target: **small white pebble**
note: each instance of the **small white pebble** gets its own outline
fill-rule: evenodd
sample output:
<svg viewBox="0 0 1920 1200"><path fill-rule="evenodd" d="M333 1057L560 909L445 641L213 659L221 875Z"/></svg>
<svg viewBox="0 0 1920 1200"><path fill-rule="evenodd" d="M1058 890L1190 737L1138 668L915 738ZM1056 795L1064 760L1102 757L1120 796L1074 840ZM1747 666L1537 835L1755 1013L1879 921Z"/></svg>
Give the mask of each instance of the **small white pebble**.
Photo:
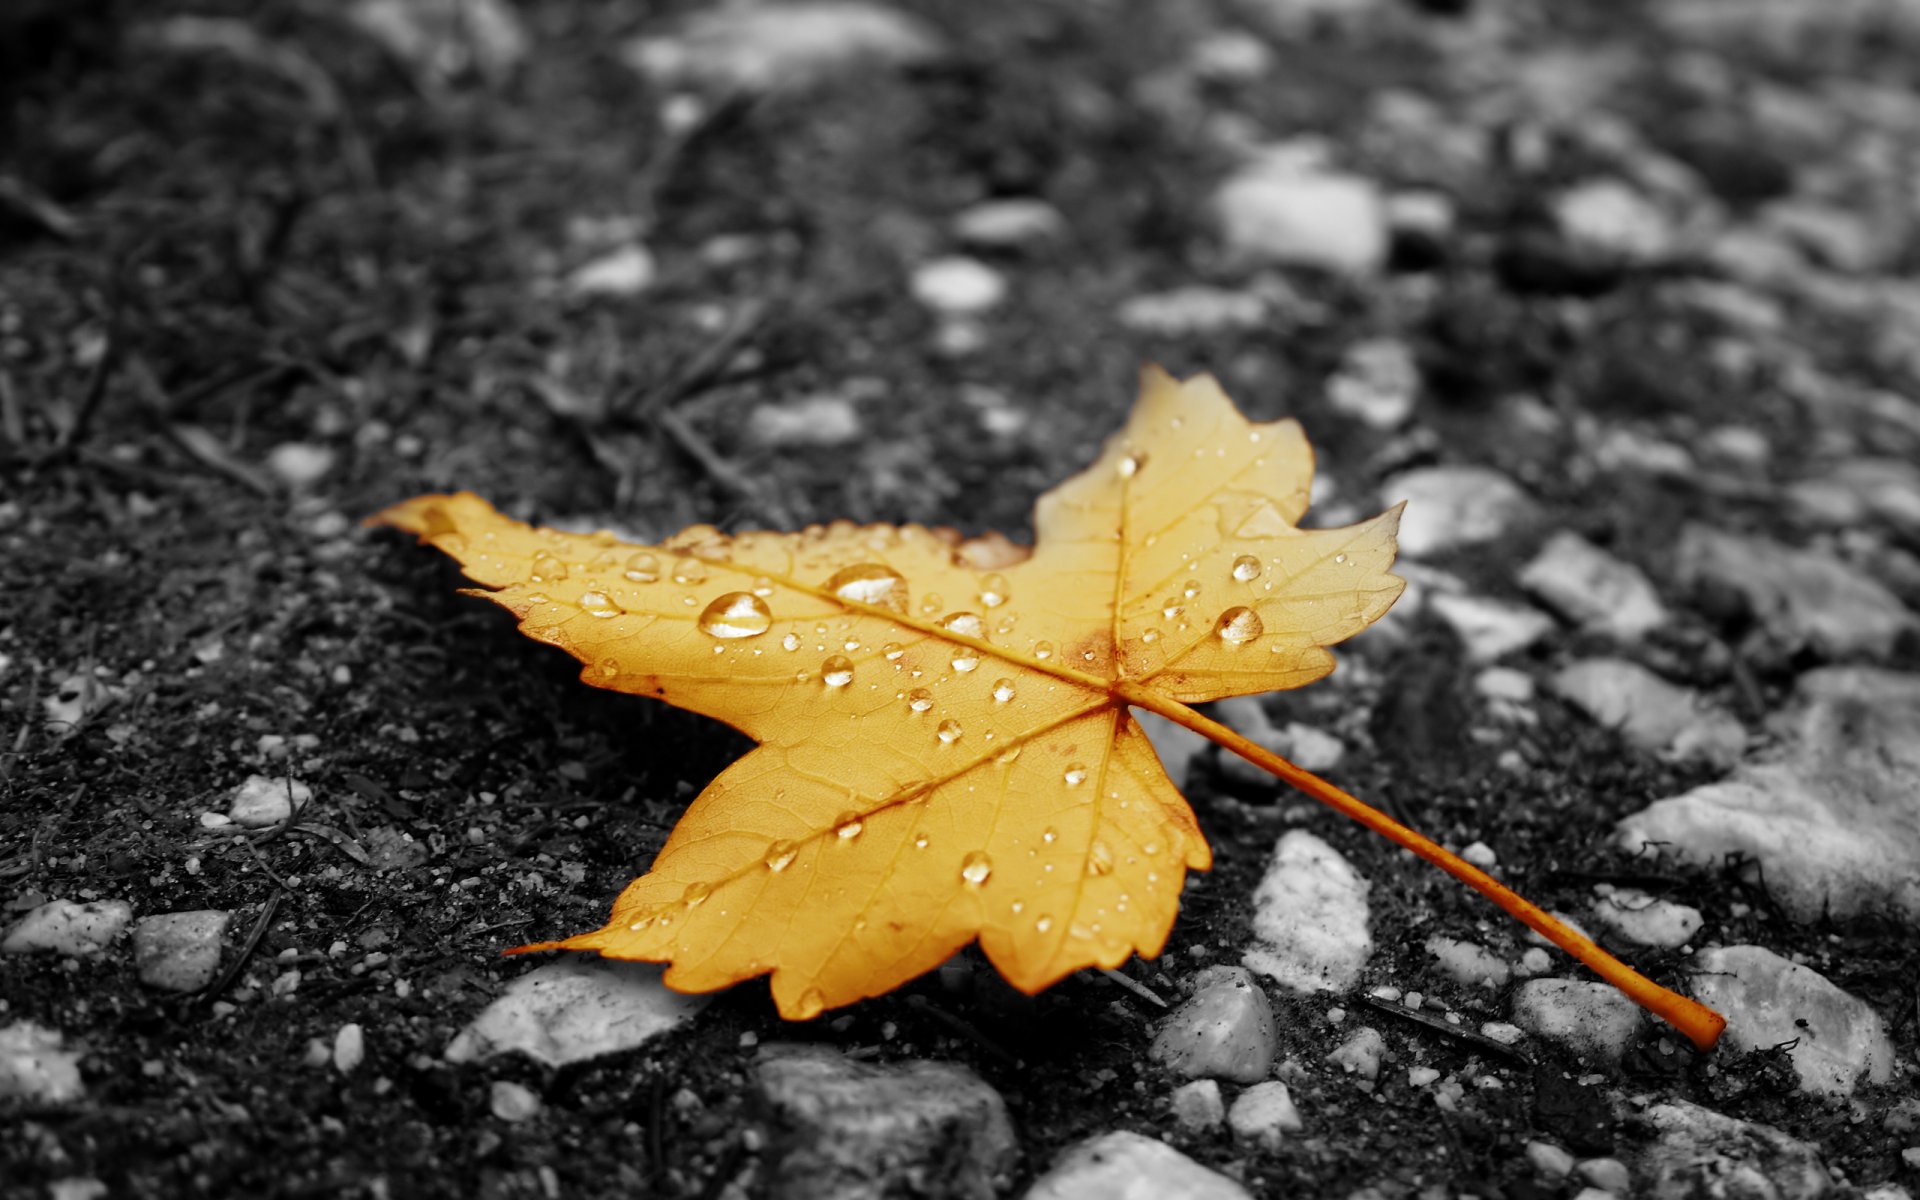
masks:
<svg viewBox="0 0 1920 1200"><path fill-rule="evenodd" d="M1471 864L1484 870L1490 870L1498 864L1498 857L1491 847L1480 841L1475 841L1462 850L1461 857Z"/></svg>
<svg viewBox="0 0 1920 1200"><path fill-rule="evenodd" d="M1413 1067L1408 1070L1408 1083L1414 1087L1426 1087L1440 1078L1440 1072L1436 1069L1429 1067Z"/></svg>
<svg viewBox="0 0 1920 1200"><path fill-rule="evenodd" d="M350 1075L362 1064L365 1055L364 1032L360 1024L348 1023L340 1027L335 1037L332 1056L335 1069L343 1075Z"/></svg>
<svg viewBox="0 0 1920 1200"><path fill-rule="evenodd" d="M529 1119L539 1112L541 1105L539 1097L523 1085L512 1081L497 1080L491 1086L490 1107L493 1115L504 1121L516 1123Z"/></svg>

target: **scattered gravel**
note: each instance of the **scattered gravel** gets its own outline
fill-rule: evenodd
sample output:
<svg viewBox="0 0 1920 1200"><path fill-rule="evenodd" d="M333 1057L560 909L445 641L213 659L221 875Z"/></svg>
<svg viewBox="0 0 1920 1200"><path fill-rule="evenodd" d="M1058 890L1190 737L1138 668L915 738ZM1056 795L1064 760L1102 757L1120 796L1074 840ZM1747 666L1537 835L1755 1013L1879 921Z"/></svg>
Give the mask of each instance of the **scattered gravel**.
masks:
<svg viewBox="0 0 1920 1200"><path fill-rule="evenodd" d="M1304 1125L1285 1082L1267 1081L1248 1087L1232 1104L1227 1119L1236 1141L1271 1152L1279 1150L1289 1134L1301 1132Z"/></svg>
<svg viewBox="0 0 1920 1200"><path fill-rule="evenodd" d="M1374 943L1368 929L1367 881L1333 848L1311 833L1294 829L1282 836L1254 897L1253 930L1257 944L1243 955L1244 965L1297 991L1345 992L1355 985L1371 954Z"/></svg>
<svg viewBox="0 0 1920 1200"><path fill-rule="evenodd" d="M1250 1192L1231 1178L1210 1170L1158 1140L1127 1131L1116 1131L1082 1141L1066 1149L1025 1195L1025 1200L1167 1200L1173 1196L1188 1200L1252 1200Z"/></svg>
<svg viewBox="0 0 1920 1200"><path fill-rule="evenodd" d="M98 901L84 904L58 898L33 908L17 921L0 940L0 952L11 953L50 951L77 958L100 956L124 932L132 917L132 907L124 901Z"/></svg>
<svg viewBox="0 0 1920 1200"><path fill-rule="evenodd" d="M1398 533L1401 554L1418 560L1465 547L1493 542L1513 534L1535 509L1525 492L1507 476L1488 468L1473 466L1440 466L1418 468L1389 478L1378 490L1382 504L1408 503Z"/></svg>
<svg viewBox="0 0 1920 1200"><path fill-rule="evenodd" d="M1644 1013L1629 999L1609 985L1597 982L1534 978L1518 986L1509 1001L1512 1022L1534 1036L1557 1043L1594 1062L1606 1064L1617 1063L1642 1026Z"/></svg>
<svg viewBox="0 0 1920 1200"><path fill-rule="evenodd" d="M222 941L231 919L230 913L214 910L202 910L154 915L140 919L132 926L132 939L139 978L149 986L176 992L194 992L211 985L219 970L222 954Z"/></svg>
<svg viewBox="0 0 1920 1200"><path fill-rule="evenodd" d="M465 1064L516 1050L550 1066L560 1066L634 1048L683 1024L704 1006L708 998L669 991L659 980L663 970L655 964L619 962L571 955L523 974L454 1038L444 1052L449 1061Z"/></svg>
<svg viewBox="0 0 1920 1200"><path fill-rule="evenodd" d="M1163 1021L1151 1045L1150 1054L1178 1079L1210 1077L1248 1084L1265 1078L1271 1069L1276 1051L1276 1032L1270 1002L1250 973L1241 967L1224 966L1207 969L1198 977L1193 995Z"/></svg>

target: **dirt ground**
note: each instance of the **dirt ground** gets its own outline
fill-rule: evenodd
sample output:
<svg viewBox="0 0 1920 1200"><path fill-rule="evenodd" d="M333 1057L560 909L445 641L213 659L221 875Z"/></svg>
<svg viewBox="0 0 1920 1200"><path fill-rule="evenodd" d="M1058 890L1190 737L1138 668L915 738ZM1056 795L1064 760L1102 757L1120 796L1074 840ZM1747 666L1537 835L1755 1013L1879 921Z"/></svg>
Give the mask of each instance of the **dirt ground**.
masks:
<svg viewBox="0 0 1920 1200"><path fill-rule="evenodd" d="M754 1159L747 1074L755 1041L814 1039L882 1061L937 1057L973 1067L1006 1098L1023 1150L1014 1195L1068 1143L1113 1128L1165 1129L1166 1079L1144 1054L1159 1013L1096 974L1026 999L973 958L820 1023L785 1027L757 981L723 994L690 1025L629 1054L551 1071L521 1059L450 1065L442 1051L469 1018L529 965L500 949L597 925L694 793L746 746L714 722L579 685L575 666L457 587L451 566L360 519L413 493L470 487L517 515L658 537L693 522L775 528L846 517L1028 534L1032 497L1085 464L1128 407L1141 361L1216 373L1253 417L1300 416L1354 513L1393 470L1432 461L1486 462L1522 480L1552 517L1637 558L1666 552L1676 513L1743 524L1768 519L1768 470L1735 490L1654 475L1628 488L1563 469L1564 446L1516 427L1507 397L1536 392L1579 421L1690 433L1737 420L1783 452L1822 436L1763 344L1676 303L1668 284L1715 274L1685 261L1638 268L1584 258L1552 240L1536 197L1594 168L1592 145L1514 112L1460 116L1505 149L1464 179L1369 148L1366 120L1383 92L1457 96L1475 36L1511 71L1626 58L1607 86L1568 91L1694 169L1721 206L1739 213L1791 189L1800 163L1687 90L1700 71L1735 71L1814 98L1836 72L1913 84L1911 44L1873 29L1794 55L1681 53L1638 6L1375 5L1382 24L1276 33L1246 4L907 3L947 44L937 60L760 101L715 99L682 121L616 48L694 6L518 0L531 51L508 69L422 67L318 3L25 2L0 26L0 905L12 916L53 897L233 914L221 977L194 995L144 987L129 953L0 961L0 1023L29 1018L83 1047L84 1100L0 1103L0 1194L44 1197L55 1180L97 1178L111 1195L718 1196ZM1713 913L1717 937L1799 956L1884 1013L1903 1058L1914 1055L1920 943L1891 917L1794 926L1738 872L1637 864L1605 847L1614 820L1714 774L1637 751L1557 702L1499 743L1478 738L1459 639L1428 617L1386 651L1355 650L1361 681L1274 699L1272 714L1334 729L1351 747L1336 780L1453 846L1499 834L1503 876L1547 907L1576 903L1597 880L1635 884ZM1321 1073L1294 1088L1310 1134L1251 1154L1221 1131L1174 1141L1264 1195L1572 1196L1534 1177L1519 1149L1538 1136L1594 1139L1582 1118L1625 1096L1679 1097L1791 1130L1857 1187L1905 1178L1876 1093L1824 1107L1797 1095L1779 1055L1697 1057L1650 1033L1615 1073L1590 1074L1549 1048L1450 1112L1398 1073L1369 1094ZM1187 787L1219 862L1191 891L1165 956L1128 972L1167 995L1248 941L1249 898L1280 831L1309 824L1373 879L1374 983L1420 978L1430 933L1520 943L1475 896L1289 795L1231 779L1204 760ZM1224 112L1274 138L1315 133L1380 180L1446 189L1460 215L1453 233L1400 236L1374 277L1250 267L1218 246L1207 197L1232 162L1212 121ZM997 196L1041 196L1072 221L1041 247L982 253L1021 285L964 336L909 293L912 270L948 246L953 212ZM1427 382L1416 429L1386 434L1328 404L1325 383L1353 341L1386 331L1412 345ZM1807 308L1778 336L1829 377L1912 397L1915 361L1848 318ZM1282 281L1286 316L1251 326L1148 332L1115 316L1128 298L1198 282L1255 291ZM299 777L316 796L300 827L247 835L202 824L253 773ZM852 399L859 437L837 448L770 440L759 407L813 394ZM1252 31L1272 55L1260 79L1180 80L1177 49L1220 30ZM652 250L655 276L631 296L580 289L570 273L635 236ZM1381 1011L1394 1061L1458 1071L1483 1050ZM1695 680L1752 719L1777 706L1803 660ZM1275 996L1284 1058L1323 1060L1332 998ZM1463 551L1447 569L1494 592L1539 540ZM346 1076L307 1057L348 1022L368 1030L368 1061ZM1682 669L1729 635L1707 612L1654 650ZM532 1088L542 1111L515 1125L489 1114L489 1085L504 1077ZM1920 266L1910 239L1875 268L1891 277ZM1518 656L1531 669L1574 645L1570 636ZM1674 983L1678 952L1636 963ZM46 719L62 697L82 706L69 726Z"/></svg>

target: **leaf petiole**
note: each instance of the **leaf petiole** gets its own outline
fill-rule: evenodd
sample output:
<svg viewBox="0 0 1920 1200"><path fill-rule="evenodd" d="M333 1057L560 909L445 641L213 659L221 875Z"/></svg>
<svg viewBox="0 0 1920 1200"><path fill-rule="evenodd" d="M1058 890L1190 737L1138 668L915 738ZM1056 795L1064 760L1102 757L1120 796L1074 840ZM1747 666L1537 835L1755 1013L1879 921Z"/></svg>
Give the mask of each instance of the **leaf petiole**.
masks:
<svg viewBox="0 0 1920 1200"><path fill-rule="evenodd" d="M1470 863L1334 785L1182 703L1123 683L1113 686L1116 697L1133 706L1152 711L1224 747L1326 805L1429 862L1485 896L1497 906L1586 965L1599 976L1688 1038L1699 1051L1711 1051L1726 1026L1726 1017L1699 1003L1652 982L1558 919Z"/></svg>

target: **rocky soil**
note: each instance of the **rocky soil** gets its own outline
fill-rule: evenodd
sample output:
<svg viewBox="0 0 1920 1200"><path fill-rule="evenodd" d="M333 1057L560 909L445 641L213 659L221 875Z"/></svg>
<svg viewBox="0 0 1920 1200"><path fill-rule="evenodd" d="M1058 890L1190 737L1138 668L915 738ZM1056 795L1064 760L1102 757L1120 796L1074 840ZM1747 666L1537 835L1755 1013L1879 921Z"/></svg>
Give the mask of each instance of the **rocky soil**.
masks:
<svg viewBox="0 0 1920 1200"><path fill-rule="evenodd" d="M0 1195L65 1199L194 1195L818 1197L1911 1198L1920 1170L1920 5L1910 0L1708 0L1539 6L1502 0L674 4L405 0L272 4L16 0L0 20L0 846ZM1215 706L1215 716L1423 829L1731 1021L1720 1048L1704 1056L1451 881L1203 745L1158 739L1216 848L1161 958L1021 997L969 952L897 993L806 1024L783 1024L757 981L708 998L672 994L648 965L500 958L504 946L590 928L741 739L698 717L580 686L571 663L455 590L450 568L359 519L414 492L469 487L529 519L653 538L695 521L778 528L843 517L1023 532L1032 497L1086 463L1126 410L1139 362L1214 372L1254 417L1298 416L1321 452L1314 521L1336 525L1405 499L1404 600L1312 689Z"/></svg>

